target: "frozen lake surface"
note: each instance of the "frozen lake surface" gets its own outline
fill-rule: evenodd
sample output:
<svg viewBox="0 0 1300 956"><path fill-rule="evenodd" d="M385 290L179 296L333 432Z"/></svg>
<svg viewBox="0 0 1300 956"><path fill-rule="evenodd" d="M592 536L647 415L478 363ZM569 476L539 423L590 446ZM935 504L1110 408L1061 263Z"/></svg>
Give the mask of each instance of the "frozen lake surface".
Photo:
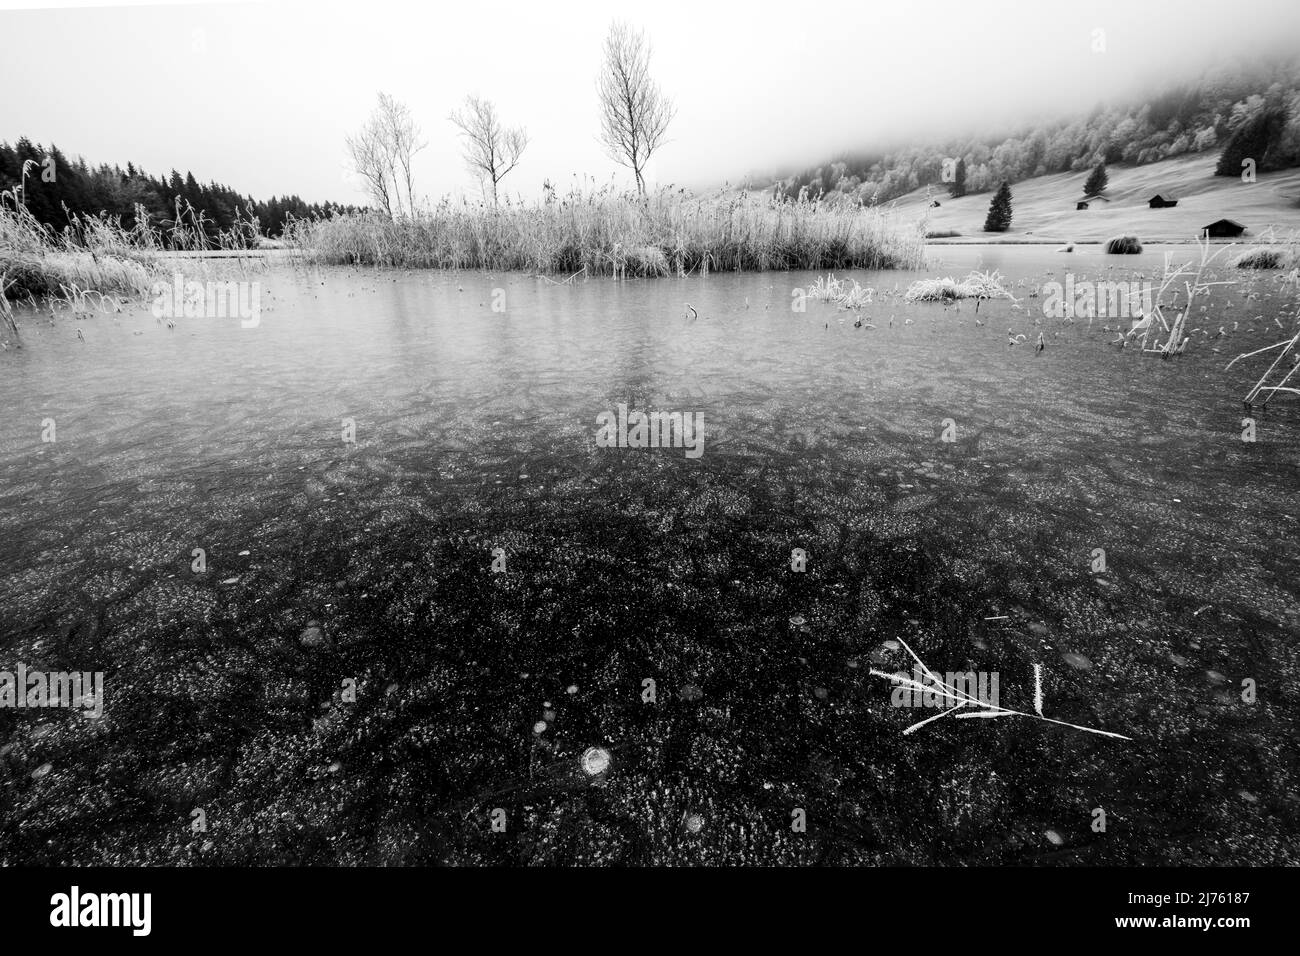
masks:
<svg viewBox="0 0 1300 956"><path fill-rule="evenodd" d="M1257 417L1258 441L1242 442L1242 397L1269 361L1226 362L1294 333L1297 295L1274 274L1223 270L1208 309L1185 355L1167 363L1112 346L1114 320L1050 320L1029 293L1049 281L1158 278L1164 249L1124 258L1030 246L943 247L923 273L844 273L878 292L860 314L791 296L815 275L778 273L559 284L529 275L264 267L258 327L218 318L158 323L146 304L90 317L18 311L23 347L0 353L0 666L105 672L103 719L64 710L0 709L0 862L11 863L1293 863L1300 862L1296 740L1300 582L1300 399L1281 399ZM937 721L903 737L902 729L934 712L892 707L890 683L868 672L912 669L901 639L935 670L998 673L1002 706L1032 712L1035 663L1042 666L1045 716L1132 737L1118 741L1025 717ZM596 416L619 407L702 415L704 451L597 447ZM911 279L998 268L1019 299L953 307L902 301ZM610 769L592 781L578 759L593 745L609 750Z"/></svg>

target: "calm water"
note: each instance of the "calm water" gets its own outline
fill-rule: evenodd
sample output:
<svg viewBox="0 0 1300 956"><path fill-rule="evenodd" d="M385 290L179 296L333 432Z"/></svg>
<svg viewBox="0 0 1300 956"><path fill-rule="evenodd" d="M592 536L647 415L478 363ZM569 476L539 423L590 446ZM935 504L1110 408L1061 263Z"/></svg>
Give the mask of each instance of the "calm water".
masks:
<svg viewBox="0 0 1300 956"><path fill-rule="evenodd" d="M816 300L794 313L791 292L815 277L797 272L561 285L524 274L262 270L260 326L243 330L237 318L155 321L146 304L88 317L19 311L23 347L0 353L0 665L106 671L105 718L26 710L0 712L0 857L8 862L1016 862L1298 862L1295 729L1300 573L1297 521L1300 403L1280 399L1243 443L1241 399L1268 361L1222 370L1232 355L1278 341L1296 323L1296 294L1271 273L1229 274L1199 326L1228 331L1168 363L1113 348L1105 324L1048 320L1027 293L1047 280L1158 277L1163 250L1122 258L1036 247L936 248L925 273L845 273L879 292L860 317ZM1003 705L1028 711L1033 662L1048 673L1048 716L1133 737L1119 742L1026 719L939 722L913 734L870 668L906 667L900 637L936 669L1000 671ZM704 452L596 448L596 415L619 406L703 414ZM1000 269L1021 301L950 307L901 301L911 279L975 269ZM614 769L594 787L572 768L591 745L610 748ZM1130 824L1122 840L1091 832L1089 812L1100 804ZM789 840L790 807L809 810L807 839ZM487 815L500 806L511 821L506 840L492 840ZM192 832L194 806L221 825ZM791 549L807 551L807 572L790 571ZM1254 704L1239 699L1245 678L1259 686ZM1091 573L1095 548L1106 550L1107 571ZM193 548L205 549L207 571L191 570ZM344 680L358 682L355 703L337 693ZM957 441L938 441L947 418Z"/></svg>

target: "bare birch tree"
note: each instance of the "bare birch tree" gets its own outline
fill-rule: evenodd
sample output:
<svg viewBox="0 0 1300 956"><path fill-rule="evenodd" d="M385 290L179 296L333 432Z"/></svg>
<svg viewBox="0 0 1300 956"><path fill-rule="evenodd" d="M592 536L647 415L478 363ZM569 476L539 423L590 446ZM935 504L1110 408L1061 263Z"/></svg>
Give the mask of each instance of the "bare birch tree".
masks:
<svg viewBox="0 0 1300 956"><path fill-rule="evenodd" d="M413 156L429 145L423 138L419 126L415 123L408 107L387 94L379 93L378 116L393 158L392 177L396 185L399 172L406 191L407 212L411 217L415 216L414 187L412 171Z"/></svg>
<svg viewBox="0 0 1300 956"><path fill-rule="evenodd" d="M467 167L474 173L490 183L493 205L498 203L498 184L518 163L529 142L526 130L522 127L504 128L500 122L495 107L490 101L471 95L466 98L464 109L452 111L449 118L460 130L465 141L464 156Z"/></svg>
<svg viewBox="0 0 1300 956"><path fill-rule="evenodd" d="M392 189L389 183L389 155L383 144L380 132L372 118L356 136L348 136L346 142L354 169L364 182L369 196L388 216L392 217Z"/></svg>
<svg viewBox="0 0 1300 956"><path fill-rule="evenodd" d="M347 137L347 147L355 170L362 178L371 197L389 216L407 214L413 216L415 211L412 160L415 154L427 146L407 107L387 94L380 93L378 106L358 134ZM402 185L406 190L406 209L402 205Z"/></svg>
<svg viewBox="0 0 1300 956"><path fill-rule="evenodd" d="M604 43L604 62L598 80L602 143L613 160L633 170L639 194L645 194L644 168L651 156L663 142L669 124L675 114L675 107L649 75L650 48L642 32L632 29L628 24L616 21L611 26Z"/></svg>

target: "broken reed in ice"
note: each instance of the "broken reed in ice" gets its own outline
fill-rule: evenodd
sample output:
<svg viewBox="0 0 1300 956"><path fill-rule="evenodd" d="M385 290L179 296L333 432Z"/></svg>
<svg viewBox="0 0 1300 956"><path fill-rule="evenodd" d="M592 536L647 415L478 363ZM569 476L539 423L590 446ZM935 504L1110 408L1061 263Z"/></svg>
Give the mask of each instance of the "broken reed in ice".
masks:
<svg viewBox="0 0 1300 956"><path fill-rule="evenodd" d="M966 686L958 686L957 682L947 683L936 673L930 670L905 641L898 639L898 643L912 658L922 679L916 680L901 672L892 674L871 668L869 673L923 694L932 693L946 706L938 713L906 727L902 733L907 736L930 723L950 715L956 718L980 718L987 719L1016 716L1027 717L1107 737L1126 740L1132 739L1120 734L1065 722L1042 715L1043 697L1041 666L1035 663L1034 714L1029 714L1001 706L996 700L982 700Z"/></svg>

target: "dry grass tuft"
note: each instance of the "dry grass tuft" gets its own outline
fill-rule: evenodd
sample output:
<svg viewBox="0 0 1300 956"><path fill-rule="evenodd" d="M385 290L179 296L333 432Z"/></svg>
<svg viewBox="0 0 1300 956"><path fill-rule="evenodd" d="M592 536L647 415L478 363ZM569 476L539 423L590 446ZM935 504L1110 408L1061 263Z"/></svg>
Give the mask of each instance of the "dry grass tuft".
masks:
<svg viewBox="0 0 1300 956"><path fill-rule="evenodd" d="M1242 252L1229 262L1229 266L1241 269L1281 270L1290 267L1295 261L1292 253L1287 250L1276 247L1259 247Z"/></svg>
<svg viewBox="0 0 1300 956"><path fill-rule="evenodd" d="M1138 237L1129 235L1113 237L1105 243L1105 254L1140 254L1143 249Z"/></svg>
<svg viewBox="0 0 1300 956"><path fill-rule="evenodd" d="M1005 287L1004 278L996 270L992 272L973 271L961 281L949 277L919 280L911 284L904 296L905 301L949 301L968 298L984 299L1005 298L1014 301L1014 297Z"/></svg>

